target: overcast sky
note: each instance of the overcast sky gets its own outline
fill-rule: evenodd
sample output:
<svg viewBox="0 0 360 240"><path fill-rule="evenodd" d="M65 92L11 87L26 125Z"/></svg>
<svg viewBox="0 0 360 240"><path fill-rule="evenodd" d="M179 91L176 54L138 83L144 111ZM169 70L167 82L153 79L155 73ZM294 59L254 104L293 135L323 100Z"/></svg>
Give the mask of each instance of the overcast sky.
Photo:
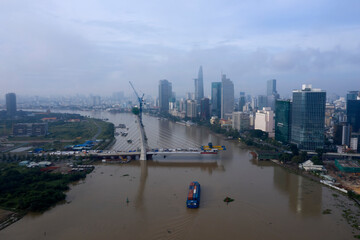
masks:
<svg viewBox="0 0 360 240"><path fill-rule="evenodd" d="M167 79L173 83L173 90L179 96L187 92L194 92L194 78L196 78L199 66L203 65L205 94L209 96L211 82L220 81L221 72L226 74L235 84L235 97L239 97L239 90L252 94L265 94L267 80L276 78L280 95L290 95L292 89L300 88L302 83L313 84L313 87L325 89L329 93L345 94L347 90L360 90L360 0L313 0L309 1L305 0L227 0L215 1L211 0L171 1L146 0L142 1L98 0L30 0L0 0L0 93L13 92L22 95L38 95L63 94L70 95L75 93L104 95L123 90L127 94L133 93L127 81L132 81L135 87L146 94L157 95L159 79Z"/></svg>

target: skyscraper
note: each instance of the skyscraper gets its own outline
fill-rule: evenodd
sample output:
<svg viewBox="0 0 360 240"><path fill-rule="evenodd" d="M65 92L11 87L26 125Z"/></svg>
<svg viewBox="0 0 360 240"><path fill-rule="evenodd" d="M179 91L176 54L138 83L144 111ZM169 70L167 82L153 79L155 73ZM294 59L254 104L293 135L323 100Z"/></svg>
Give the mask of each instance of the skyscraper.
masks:
<svg viewBox="0 0 360 240"><path fill-rule="evenodd" d="M211 106L212 116L217 116L219 119L221 116L221 82L212 82L211 93Z"/></svg>
<svg viewBox="0 0 360 240"><path fill-rule="evenodd" d="M221 101L221 118L227 119L225 118L232 116L233 111L234 107L234 87L233 83L230 79L226 78L226 76L224 73L222 76Z"/></svg>
<svg viewBox="0 0 360 240"><path fill-rule="evenodd" d="M261 110L265 107L267 107L267 96L263 95L258 95L257 102L257 109Z"/></svg>
<svg viewBox="0 0 360 240"><path fill-rule="evenodd" d="M206 120L210 118L210 100L207 98L203 98L202 100L201 98L200 105L200 119L202 120Z"/></svg>
<svg viewBox="0 0 360 240"><path fill-rule="evenodd" d="M12 116L14 116L16 113L17 109L16 98L16 94L14 93L7 93L6 96L6 105L7 115Z"/></svg>
<svg viewBox="0 0 360 240"><path fill-rule="evenodd" d="M300 149L309 150L315 150L319 148L323 148L324 144L324 130L325 112L326 92L319 89L312 89L312 85L306 85L304 84L301 90L297 90L293 91L292 115L291 138L291 142L297 145Z"/></svg>
<svg viewBox="0 0 360 240"><path fill-rule="evenodd" d="M274 94L277 94L276 85L276 79L270 79L272 80L268 80L267 83L267 96L270 96Z"/></svg>
<svg viewBox="0 0 360 240"><path fill-rule="evenodd" d="M357 97L360 97L360 92L358 91L349 91L346 96L346 101L351 100L357 100Z"/></svg>
<svg viewBox="0 0 360 240"><path fill-rule="evenodd" d="M195 85L195 100L198 102L196 103L200 103L201 99L204 97L203 80L203 73L202 66L200 66L198 74L198 78L196 79L194 79Z"/></svg>
<svg viewBox="0 0 360 240"><path fill-rule="evenodd" d="M276 86L276 79L272 79L267 81L267 95L266 106L271 108L274 112L275 108L275 101L279 98L279 94L277 93Z"/></svg>
<svg viewBox="0 0 360 240"><path fill-rule="evenodd" d="M239 111L243 112L241 111L243 111L243 107L245 106L246 101L245 92L240 92L239 105Z"/></svg>
<svg viewBox="0 0 360 240"><path fill-rule="evenodd" d="M290 141L291 137L291 102L288 100L277 100L275 110L276 108L275 115L275 140L280 141L284 143L288 143Z"/></svg>
<svg viewBox="0 0 360 240"><path fill-rule="evenodd" d="M346 109L347 117L348 124L350 124L352 132L359 132L360 130L360 100L348 100Z"/></svg>
<svg viewBox="0 0 360 240"><path fill-rule="evenodd" d="M160 112L168 112L169 110L169 101L172 96L172 83L167 80L160 80L159 83L159 104Z"/></svg>

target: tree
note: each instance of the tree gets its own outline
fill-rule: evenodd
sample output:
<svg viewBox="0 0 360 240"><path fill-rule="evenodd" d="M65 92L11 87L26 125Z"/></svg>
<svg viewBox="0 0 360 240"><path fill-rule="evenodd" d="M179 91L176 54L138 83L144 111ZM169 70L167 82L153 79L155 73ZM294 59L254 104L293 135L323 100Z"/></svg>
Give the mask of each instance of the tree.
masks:
<svg viewBox="0 0 360 240"><path fill-rule="evenodd" d="M291 160L292 162L298 164L302 162L301 158L298 154L297 156L293 156Z"/></svg>
<svg viewBox="0 0 360 240"><path fill-rule="evenodd" d="M249 133L250 137L255 138L259 138L263 140L266 140L268 137L268 133L266 132L264 132L258 129L253 129L255 130L249 130Z"/></svg>
<svg viewBox="0 0 360 240"><path fill-rule="evenodd" d="M317 155L313 156L311 160L312 160L312 162L316 165L322 165L323 163L321 159L317 156L315 156Z"/></svg>
<svg viewBox="0 0 360 240"><path fill-rule="evenodd" d="M299 155L299 151L297 145L295 144L290 144L290 150L291 150L293 155L295 156Z"/></svg>
<svg viewBox="0 0 360 240"><path fill-rule="evenodd" d="M133 107L132 109L132 113L136 115L139 115L140 111L138 107Z"/></svg>
<svg viewBox="0 0 360 240"><path fill-rule="evenodd" d="M305 151L301 151L300 158L301 156L301 159L303 162L307 160L307 152Z"/></svg>
<svg viewBox="0 0 360 240"><path fill-rule="evenodd" d="M287 162L291 160L291 155L287 153L282 153L279 158L280 161L283 162Z"/></svg>
<svg viewBox="0 0 360 240"><path fill-rule="evenodd" d="M317 155L319 158L320 159L322 159L323 155L323 153L325 153L324 149L317 148L315 151L316 151Z"/></svg>

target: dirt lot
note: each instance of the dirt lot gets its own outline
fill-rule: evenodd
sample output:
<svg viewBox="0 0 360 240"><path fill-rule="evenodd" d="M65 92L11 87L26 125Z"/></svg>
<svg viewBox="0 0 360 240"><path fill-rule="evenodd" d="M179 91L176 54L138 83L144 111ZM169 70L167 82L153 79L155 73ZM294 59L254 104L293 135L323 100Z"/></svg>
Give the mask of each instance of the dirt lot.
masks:
<svg viewBox="0 0 360 240"><path fill-rule="evenodd" d="M336 183L337 182L345 188L351 190L352 190L358 194L360 194L360 175L358 175L354 173L347 173L341 172L335 167L334 162L327 162L325 166L328 171L328 175L329 175L336 179Z"/></svg>

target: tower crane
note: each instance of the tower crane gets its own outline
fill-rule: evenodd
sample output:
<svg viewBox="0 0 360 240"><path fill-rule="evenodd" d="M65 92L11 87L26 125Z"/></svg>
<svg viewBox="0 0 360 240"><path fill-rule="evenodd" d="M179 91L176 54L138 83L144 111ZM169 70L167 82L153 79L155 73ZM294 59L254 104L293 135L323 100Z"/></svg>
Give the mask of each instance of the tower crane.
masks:
<svg viewBox="0 0 360 240"><path fill-rule="evenodd" d="M131 81L129 81L129 83L131 86L134 92L137 97L139 104L139 118L141 125L143 125L142 120L142 109L144 94L140 97L136 90L135 89Z"/></svg>

